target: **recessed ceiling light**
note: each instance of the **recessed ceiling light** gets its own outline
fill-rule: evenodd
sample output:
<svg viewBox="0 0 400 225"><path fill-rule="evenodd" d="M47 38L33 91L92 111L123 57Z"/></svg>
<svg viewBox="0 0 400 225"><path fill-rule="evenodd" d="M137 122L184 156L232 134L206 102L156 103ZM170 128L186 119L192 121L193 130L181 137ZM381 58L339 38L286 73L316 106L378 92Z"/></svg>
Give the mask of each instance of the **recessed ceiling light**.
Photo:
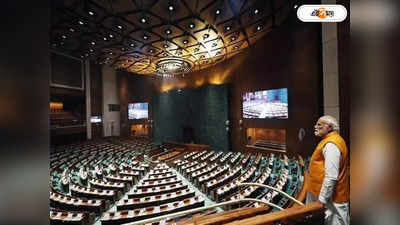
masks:
<svg viewBox="0 0 400 225"><path fill-rule="evenodd" d="M118 30L119 29L120 29L124 28L120 25L117 25Z"/></svg>
<svg viewBox="0 0 400 225"><path fill-rule="evenodd" d="M236 37L234 36L232 37L231 38L232 41L236 40Z"/></svg>
<svg viewBox="0 0 400 225"><path fill-rule="evenodd" d="M195 26L195 24L194 23L190 23L189 26L189 28L193 29Z"/></svg>
<svg viewBox="0 0 400 225"><path fill-rule="evenodd" d="M127 50L123 47L120 49L123 51Z"/></svg>
<svg viewBox="0 0 400 225"><path fill-rule="evenodd" d="M84 21L83 23L80 19L78 22L80 25L84 25Z"/></svg>
<svg viewBox="0 0 400 225"><path fill-rule="evenodd" d="M89 49L90 52L93 52L93 49Z"/></svg>
<svg viewBox="0 0 400 225"><path fill-rule="evenodd" d="M257 10L256 8L254 11L254 14L258 14L259 12L258 8Z"/></svg>
<svg viewBox="0 0 400 225"><path fill-rule="evenodd" d="M225 29L227 31L231 30L231 26L226 26Z"/></svg>
<svg viewBox="0 0 400 225"><path fill-rule="evenodd" d="M167 34L171 34L173 32L169 29L166 29L165 32Z"/></svg>
<svg viewBox="0 0 400 225"><path fill-rule="evenodd" d="M203 35L203 38L206 39L209 37L209 33L208 35L207 33Z"/></svg>
<svg viewBox="0 0 400 225"><path fill-rule="evenodd" d="M164 48L168 48L170 46L166 44L163 45Z"/></svg>
<svg viewBox="0 0 400 225"><path fill-rule="evenodd" d="M155 51L152 49L150 49L149 52L152 53Z"/></svg>
<svg viewBox="0 0 400 225"><path fill-rule="evenodd" d="M135 47L135 44L134 43L130 43L131 48L132 47Z"/></svg>
<svg viewBox="0 0 400 225"><path fill-rule="evenodd" d="M190 41L187 40L183 40L183 43L186 44Z"/></svg>
<svg viewBox="0 0 400 225"><path fill-rule="evenodd" d="M92 11L88 11L89 15L94 16L96 14Z"/></svg>
<svg viewBox="0 0 400 225"><path fill-rule="evenodd" d="M142 23L146 23L147 22L146 18L143 17L141 20Z"/></svg>
<svg viewBox="0 0 400 225"><path fill-rule="evenodd" d="M174 10L174 6L172 5L171 4L168 8L169 11L173 11Z"/></svg>
<svg viewBox="0 0 400 225"><path fill-rule="evenodd" d="M109 52L110 55L113 55L113 52Z"/></svg>
<svg viewBox="0 0 400 225"><path fill-rule="evenodd" d="M296 3L294 6L294 9L297 9L298 5Z"/></svg>
<svg viewBox="0 0 400 225"><path fill-rule="evenodd" d="M80 55L81 58L85 57L83 56L85 55Z"/></svg>
<svg viewBox="0 0 400 225"><path fill-rule="evenodd" d="M110 58L108 57L106 57L107 62Z"/></svg>
<svg viewBox="0 0 400 225"><path fill-rule="evenodd" d="M219 10L218 8L215 12L216 15L219 15L221 12L220 8Z"/></svg>
<svg viewBox="0 0 400 225"><path fill-rule="evenodd" d="M76 30L72 28L68 29L72 32L74 32Z"/></svg>
<svg viewBox="0 0 400 225"><path fill-rule="evenodd" d="M259 31L261 30L261 26L257 26L256 30L257 28L257 31Z"/></svg>
<svg viewBox="0 0 400 225"><path fill-rule="evenodd" d="M65 36L67 35L65 35L60 36L64 39L68 38Z"/></svg>
<svg viewBox="0 0 400 225"><path fill-rule="evenodd" d="M113 34L109 34L110 39L111 38L114 38L114 35Z"/></svg>
<svg viewBox="0 0 400 225"><path fill-rule="evenodd" d="M106 41L107 41L107 37L103 37L103 40Z"/></svg>
<svg viewBox="0 0 400 225"><path fill-rule="evenodd" d="M146 39L150 38L146 35L144 35L143 38L144 40L148 40Z"/></svg>
<svg viewBox="0 0 400 225"><path fill-rule="evenodd" d="M93 40L91 43L91 45L95 45L96 44Z"/></svg>

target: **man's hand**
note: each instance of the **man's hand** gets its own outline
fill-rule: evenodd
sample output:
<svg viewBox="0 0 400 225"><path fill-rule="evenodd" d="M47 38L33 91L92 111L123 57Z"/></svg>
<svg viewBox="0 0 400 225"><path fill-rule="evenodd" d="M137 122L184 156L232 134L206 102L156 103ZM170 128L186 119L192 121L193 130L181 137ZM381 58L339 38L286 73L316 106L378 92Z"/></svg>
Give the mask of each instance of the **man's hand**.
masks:
<svg viewBox="0 0 400 225"><path fill-rule="evenodd" d="M319 200L316 201L318 202L324 207L322 208L326 208L326 204L322 202Z"/></svg>

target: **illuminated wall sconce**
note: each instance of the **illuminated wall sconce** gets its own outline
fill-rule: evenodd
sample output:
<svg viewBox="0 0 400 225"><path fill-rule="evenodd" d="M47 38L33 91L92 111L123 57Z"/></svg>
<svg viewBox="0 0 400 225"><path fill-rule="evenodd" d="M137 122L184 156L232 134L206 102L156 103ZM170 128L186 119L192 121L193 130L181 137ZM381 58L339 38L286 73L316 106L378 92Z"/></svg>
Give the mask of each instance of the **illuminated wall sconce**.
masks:
<svg viewBox="0 0 400 225"><path fill-rule="evenodd" d="M227 120L225 122L226 131L229 131L229 128L230 122L231 121Z"/></svg>

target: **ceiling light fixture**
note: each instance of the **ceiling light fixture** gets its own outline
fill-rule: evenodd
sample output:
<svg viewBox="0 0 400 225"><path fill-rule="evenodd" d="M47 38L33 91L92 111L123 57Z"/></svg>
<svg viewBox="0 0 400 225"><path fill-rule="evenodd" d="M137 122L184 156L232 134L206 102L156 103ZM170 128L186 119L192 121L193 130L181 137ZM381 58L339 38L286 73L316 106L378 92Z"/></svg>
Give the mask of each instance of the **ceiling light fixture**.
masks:
<svg viewBox="0 0 400 225"><path fill-rule="evenodd" d="M107 37L103 37L103 40L106 41L108 40Z"/></svg>
<svg viewBox="0 0 400 225"><path fill-rule="evenodd" d="M234 35L232 38L231 36L231 41L235 41L236 39L236 37Z"/></svg>
<svg viewBox="0 0 400 225"><path fill-rule="evenodd" d="M72 32L74 32L76 30L72 28L68 29Z"/></svg>
<svg viewBox="0 0 400 225"><path fill-rule="evenodd" d="M162 76L168 75L170 76L177 75L181 75L181 74L190 72L192 67L192 63L191 62L181 58L170 57L172 58L166 58L159 60L156 64L156 71L157 75Z"/></svg>
<svg viewBox="0 0 400 225"><path fill-rule="evenodd" d="M163 45L164 48L168 48L170 46L166 44Z"/></svg>
<svg viewBox="0 0 400 225"><path fill-rule="evenodd" d="M144 35L143 38L144 40L148 40L146 39L150 38L146 35Z"/></svg>
<svg viewBox="0 0 400 225"><path fill-rule="evenodd" d="M132 47L135 47L135 44L134 43L130 43L131 48Z"/></svg>
<svg viewBox="0 0 400 225"><path fill-rule="evenodd" d="M190 23L189 26L190 30L191 29L195 28L195 24L194 23Z"/></svg>
<svg viewBox="0 0 400 225"><path fill-rule="evenodd" d="M227 31L231 30L231 26L226 26L225 29Z"/></svg>
<svg viewBox="0 0 400 225"><path fill-rule="evenodd" d="M78 22L80 25L84 25L84 21L83 23L80 19Z"/></svg>
<svg viewBox="0 0 400 225"><path fill-rule="evenodd" d="M203 35L203 39L207 39L209 37L209 33L208 35L207 33Z"/></svg>
<svg viewBox="0 0 400 225"><path fill-rule="evenodd" d="M173 11L174 10L174 6L172 5L171 4L168 8L169 11Z"/></svg>
<svg viewBox="0 0 400 225"><path fill-rule="evenodd" d="M94 16L96 14L92 11L88 11L89 15Z"/></svg>
<svg viewBox="0 0 400 225"><path fill-rule="evenodd" d="M218 8L215 12L216 15L219 15L221 12L220 8L219 10Z"/></svg>
<svg viewBox="0 0 400 225"><path fill-rule="evenodd" d="M146 18L143 17L141 20L142 23L146 23L147 22Z"/></svg>
<svg viewBox="0 0 400 225"><path fill-rule="evenodd" d="M114 35L113 34L109 34L110 39L111 38L114 38Z"/></svg>
<svg viewBox="0 0 400 225"><path fill-rule="evenodd" d="M258 8L257 10L256 8L254 11L254 14L258 14L259 12Z"/></svg>
<svg viewBox="0 0 400 225"><path fill-rule="evenodd" d="M60 36L64 39L68 38L64 35Z"/></svg>
<svg viewBox="0 0 400 225"><path fill-rule="evenodd" d="M118 30L119 29L120 29L124 28L120 25L117 25Z"/></svg>
<svg viewBox="0 0 400 225"><path fill-rule="evenodd" d="M184 41L183 39L183 42L184 44L188 44L189 41L185 39Z"/></svg>
<svg viewBox="0 0 400 225"><path fill-rule="evenodd" d="M95 45L96 44L93 40L91 43L91 45Z"/></svg>
<svg viewBox="0 0 400 225"><path fill-rule="evenodd" d="M261 30L261 26L257 26L256 30L257 28L257 31L259 31Z"/></svg>
<svg viewBox="0 0 400 225"><path fill-rule="evenodd" d="M169 29L166 29L165 32L167 35L171 34L173 32Z"/></svg>

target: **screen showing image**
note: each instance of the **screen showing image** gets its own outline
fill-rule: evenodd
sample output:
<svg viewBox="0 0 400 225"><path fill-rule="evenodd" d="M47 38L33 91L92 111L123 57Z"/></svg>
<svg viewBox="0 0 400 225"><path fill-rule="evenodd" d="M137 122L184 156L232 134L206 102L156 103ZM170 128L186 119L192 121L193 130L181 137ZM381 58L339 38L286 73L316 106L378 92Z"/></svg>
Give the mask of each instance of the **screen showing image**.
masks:
<svg viewBox="0 0 400 225"><path fill-rule="evenodd" d="M287 88L282 88L280 89L265 90L245 93L243 96L243 118L249 118L272 119L288 119L288 92Z"/></svg>
<svg viewBox="0 0 400 225"><path fill-rule="evenodd" d="M129 120L136 119L148 119L148 103L129 103L128 106L128 118Z"/></svg>
<svg viewBox="0 0 400 225"><path fill-rule="evenodd" d="M102 121L101 116L92 116L91 119L91 123L101 123Z"/></svg>

